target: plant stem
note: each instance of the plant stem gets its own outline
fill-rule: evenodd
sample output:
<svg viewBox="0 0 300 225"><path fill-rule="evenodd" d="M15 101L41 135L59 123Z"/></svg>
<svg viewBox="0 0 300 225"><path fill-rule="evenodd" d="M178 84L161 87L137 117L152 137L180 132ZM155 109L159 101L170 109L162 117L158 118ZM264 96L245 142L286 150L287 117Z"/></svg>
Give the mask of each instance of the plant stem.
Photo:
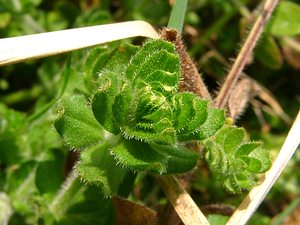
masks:
<svg viewBox="0 0 300 225"><path fill-rule="evenodd" d="M196 94L202 98L211 99L211 98L210 94L195 65L190 57L186 51L186 49L182 41L180 36L176 30L172 29L163 29L161 32L161 37L165 40L172 42L175 46L177 52L180 58L181 75L181 79L179 87L179 91L182 92L189 91L187 92L192 92Z"/></svg>
<svg viewBox="0 0 300 225"><path fill-rule="evenodd" d="M28 118L29 121L32 122L36 120L46 113L63 95L68 83L70 74L71 72L71 58L69 57L66 63L61 76L62 78L61 86L57 96L48 103L42 107Z"/></svg>
<svg viewBox="0 0 300 225"><path fill-rule="evenodd" d="M161 187L167 196L169 201L170 201L178 215L181 219L185 225L209 225L209 223L206 218L195 203L191 197L185 190L174 176L170 175L166 175L162 176L157 176L156 178Z"/></svg>
<svg viewBox="0 0 300 225"><path fill-rule="evenodd" d="M229 97L235 86L239 77L245 66L247 62L249 57L253 50L257 42L263 31L264 27L266 23L273 11L279 0L266 0L261 13L255 22L240 52L231 68L229 73L215 101L215 106L222 108L226 107Z"/></svg>
<svg viewBox="0 0 300 225"><path fill-rule="evenodd" d="M290 130L286 139L278 155L271 168L265 175L261 183L257 186L252 189L244 200L237 209L226 225L237 225L235 224L243 225L247 223L247 222L263 200L273 185L280 175L290 159L296 150L300 143L300 136L299 132L300 128L300 109L291 129Z"/></svg>
<svg viewBox="0 0 300 225"><path fill-rule="evenodd" d="M61 189L51 203L49 207L50 213L51 211L56 218L56 219L60 219L64 214L67 210L70 204L70 203L76 194L81 191L82 185L81 185L78 177L76 172L74 170L72 171L71 171L67 178L62 185Z"/></svg>
<svg viewBox="0 0 300 225"><path fill-rule="evenodd" d="M184 21L188 0L176 0L172 10L171 13L167 27L170 29L176 29L179 34L183 33L182 32Z"/></svg>

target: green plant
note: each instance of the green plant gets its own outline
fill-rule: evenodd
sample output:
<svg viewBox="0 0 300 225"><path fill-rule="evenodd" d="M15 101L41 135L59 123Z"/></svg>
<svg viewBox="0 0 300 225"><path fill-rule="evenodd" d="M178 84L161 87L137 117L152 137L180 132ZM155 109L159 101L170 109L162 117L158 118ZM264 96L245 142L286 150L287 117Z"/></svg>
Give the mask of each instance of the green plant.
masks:
<svg viewBox="0 0 300 225"><path fill-rule="evenodd" d="M255 174L266 171L270 166L267 152L260 147L260 142L244 143L244 129L228 125L224 126L225 116L223 110L212 107L209 101L189 92L178 92L180 76L180 63L179 58L172 43L161 40L156 40L145 43L141 48L126 44L119 46L111 55L106 65L102 68L99 76L94 79L95 87L92 96L76 95L63 101L60 118L55 123L55 127L71 148L83 150L77 169L81 177L86 181L92 183L102 184L104 190L116 190L126 173L126 169L134 171L147 171L162 174L187 172L195 167L199 154L186 148L184 143L199 141L206 147L206 159L213 173L217 175L227 189L233 192L251 188L255 183ZM97 61L99 56L92 51L85 61L92 62ZM111 162L103 167L103 163L100 158ZM106 191L105 194L116 194L117 192L110 193ZM119 177L111 175L119 173ZM116 180L107 183L111 179ZM111 157L110 161L106 157Z"/></svg>
<svg viewBox="0 0 300 225"><path fill-rule="evenodd" d="M255 110L257 102L251 98L249 87L255 85L256 91L264 93L260 97L271 105L279 116L269 116L270 124L282 133L284 125L278 119L290 120L263 88L253 81L243 79L238 82L238 76L250 56L245 53L231 71L232 82L225 82L216 98L213 92L209 93L176 32L163 29L161 39L146 41L142 46L129 44L126 40L72 53L67 59L63 56L50 58L44 61L32 61L13 67L1 67L0 89L1 93L0 116L0 223L23 224L121 224L125 221L154 224L157 217L153 211L139 203L158 209L166 202L157 185L161 187L185 224L196 222L196 214L205 225L208 220L200 213L211 214L207 218L211 224L226 224L229 205L237 205L242 195L233 195L250 189L258 183L258 174L263 173L272 165L268 153L259 141L251 141L244 129L233 125L241 110L249 99ZM0 1L1 35L8 36L60 29L72 26L92 25L131 18L142 18L155 24L166 24L169 5L161 2L153 3L124 1L116 13L109 6L111 1L75 2L55 1L48 3L41 1ZM213 38L208 38L212 33L221 39L219 48L224 56L236 48L236 40L230 31L232 27L228 25L228 32L222 32L222 26L240 12L248 24L254 14L246 10L253 5L247 1L233 2L203 1L188 3L196 10L191 10L185 1L178 1L171 14L168 27L181 31L185 17L187 26L184 34L189 33L188 26L198 26L205 31L197 41L192 37L185 36L192 54L203 65L202 70L218 79L220 65L214 61L214 57L225 65L229 64L220 53L213 48ZM290 22L295 28L282 29L284 10L288 6L296 19L299 6L288 1L283 1L255 52L255 57L268 68L275 69L282 68L283 57L278 47L285 48L285 43L294 50L298 47L294 38L285 36L298 34L298 24ZM277 149L286 134L275 136L274 131L269 136L257 131L257 122L247 115L245 124L252 137L254 133L265 141L266 149ZM284 182L280 182L273 196L280 192L281 203L293 198L286 193L298 194L297 183L286 187ZM40 79L32 82L25 76L16 83L22 86L16 89L10 79L21 71L37 73ZM167 219L162 212L159 224L177 224L172 210L167 211ZM256 223L269 223L271 216L261 211L251 219ZM270 77L273 72L262 73L264 67L258 63L261 77ZM256 43L253 38L245 47L249 53ZM204 64L205 51L212 53L210 59ZM264 26L258 26L254 33L259 37ZM211 202L223 202L212 207L212 212L207 212ZM295 172L286 176L295 180L300 176ZM296 207L297 201L282 216L286 216ZM262 13L260 19L265 21L272 8L266 14ZM286 110L290 115L293 111L294 105ZM223 207L226 216L215 215L221 212ZM205 19L205 12L210 12L209 20ZM193 195L194 203L184 187ZM26 113L21 113L11 108L18 109ZM188 210L189 217L183 217ZM216 18L221 12L224 16ZM27 89L28 82L33 84ZM204 206L199 212L198 206ZM280 141L274 143L275 137ZM271 197L272 201L280 199ZM231 93L239 93L237 97ZM217 23L209 24L210 20Z"/></svg>

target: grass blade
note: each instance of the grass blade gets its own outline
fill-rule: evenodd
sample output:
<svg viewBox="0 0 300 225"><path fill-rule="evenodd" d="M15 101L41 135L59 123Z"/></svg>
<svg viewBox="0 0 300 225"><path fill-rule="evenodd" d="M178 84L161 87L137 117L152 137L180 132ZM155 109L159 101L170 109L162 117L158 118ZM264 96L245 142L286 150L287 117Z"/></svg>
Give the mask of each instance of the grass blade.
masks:
<svg viewBox="0 0 300 225"><path fill-rule="evenodd" d="M167 27L171 29L176 29L180 35L182 32L182 31L185 15L188 0L176 0L172 10L171 13L169 21Z"/></svg>
<svg viewBox="0 0 300 225"><path fill-rule="evenodd" d="M283 224L284 220L291 214L292 214L295 209L300 205L300 197L297 198L290 203L290 205L285 208L283 212L281 212L277 218L275 220L272 225L279 225Z"/></svg>
<svg viewBox="0 0 300 225"><path fill-rule="evenodd" d="M130 21L127 22L95 26L71 29L37 34L17 37L0 39L0 66L23 61L29 59L40 58L80 49L108 42L132 37L141 36L153 38L158 38L158 35L151 25L143 21Z"/></svg>
<svg viewBox="0 0 300 225"><path fill-rule="evenodd" d="M169 201L170 201L178 215L181 219L184 224L187 225L209 225L209 223L204 215L200 210L189 194L186 191L179 182L174 176L166 175L164 176L157 176L156 178L161 187L167 196Z"/></svg>

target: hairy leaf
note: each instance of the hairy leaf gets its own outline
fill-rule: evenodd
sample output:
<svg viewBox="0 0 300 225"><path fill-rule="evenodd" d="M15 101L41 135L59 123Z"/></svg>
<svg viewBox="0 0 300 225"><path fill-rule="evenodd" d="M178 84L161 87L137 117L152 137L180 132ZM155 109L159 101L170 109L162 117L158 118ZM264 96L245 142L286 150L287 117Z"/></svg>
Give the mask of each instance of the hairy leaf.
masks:
<svg viewBox="0 0 300 225"><path fill-rule="evenodd" d="M62 175L63 167L63 156L62 152L57 149L50 149L52 150L48 152L48 159L44 160L38 164L36 172L35 183L36 187L46 200L52 200L55 195L57 191L60 187L63 180L63 173Z"/></svg>
<svg viewBox="0 0 300 225"><path fill-rule="evenodd" d="M97 77L100 71L108 61L110 54L110 50L107 48L102 47L98 47L96 48L95 48L90 51L85 59L84 68L83 67L84 75L84 81L86 86L90 93L91 92L96 88L96 83Z"/></svg>
<svg viewBox="0 0 300 225"><path fill-rule="evenodd" d="M256 174L264 172L271 167L271 162L268 155L265 150L261 147L261 143L255 142L243 142L244 138L244 130L241 128L225 126L213 137L202 142L207 150L206 155L206 159L212 172L224 185L230 192L240 192L241 190L250 189L256 182Z"/></svg>
<svg viewBox="0 0 300 225"><path fill-rule="evenodd" d="M71 98L63 100L63 107L60 114L59 118L55 122L55 128L64 139L66 143L70 146L74 148L80 149L97 143L103 139L104 132L103 129L95 119L89 106L87 101L83 95L73 95Z"/></svg>
<svg viewBox="0 0 300 225"><path fill-rule="evenodd" d="M11 109L9 109L4 105L0 102L0 158L1 163L4 163L8 165L15 163L23 157L20 151L18 151L19 148L24 147L21 140L23 133L26 129L27 122L25 116L21 113Z"/></svg>
<svg viewBox="0 0 300 225"><path fill-rule="evenodd" d="M97 86L92 97L91 105L82 102L88 115L94 117L110 135L102 133L100 128L98 134L103 136L107 135L113 138L97 138L92 135L88 137L84 135L86 142L82 146L91 146L82 155L78 168L82 177L88 182L100 184L107 196L117 192L117 189L120 185L122 177L111 180L103 173L111 167L117 174L122 169L112 165L117 164L132 171L147 171L160 174L167 173L182 173L193 169L198 159L198 154L184 147L186 142L201 141L206 148L206 158L212 171L224 184L227 189L233 192L249 188L256 182L256 174L264 171L269 168L270 164L268 156L258 143L244 141L244 129L224 125L225 119L225 114L224 110L212 107L208 99L201 99L196 94L188 92L180 93L178 89L180 78L180 65L179 58L172 43L162 40L152 40L147 42L141 48L128 45L123 45L115 49L106 64L100 70L99 76L95 82ZM95 140L102 140L102 152L94 145L100 143ZM115 183L116 189L112 188L111 183ZM108 152L109 147L114 158ZM114 139L114 144L109 142ZM98 155L94 158L91 154ZM108 155L105 159L104 153ZM109 167L104 163L109 163Z"/></svg>
<svg viewBox="0 0 300 225"><path fill-rule="evenodd" d="M108 70L103 72L99 79L100 86L98 90L94 95L92 102L92 106L94 114L97 119L104 128L112 133L117 134L121 131L125 138L130 139L134 139L149 143L174 144L178 141L186 141L201 140L209 137L222 127L225 119L223 110L208 108L208 101L200 98L194 94L190 93L176 93L179 82L180 68L179 59L172 44L162 40L155 40L148 42L133 56L126 70L117 74Z"/></svg>
<svg viewBox="0 0 300 225"><path fill-rule="evenodd" d="M122 139L117 146L112 149L114 155L116 160L123 166L136 171L141 171L145 170L161 174L167 172L167 159L164 155L157 152L152 149L148 144L137 141Z"/></svg>
<svg viewBox="0 0 300 225"><path fill-rule="evenodd" d="M80 162L76 167L80 177L86 182L97 185L101 187L105 196L109 196L117 194L123 179L126 173L126 171L116 164L117 164L110 152L109 148L111 147L109 144L105 143L104 144L100 144L87 149L81 153Z"/></svg>
<svg viewBox="0 0 300 225"><path fill-rule="evenodd" d="M188 171L194 168L196 165L199 155L196 153L185 147L180 145L176 146L166 145L162 145L152 144L151 146L153 149L161 154L165 155L165 157L167 157L168 168L167 166L167 173L183 173Z"/></svg>

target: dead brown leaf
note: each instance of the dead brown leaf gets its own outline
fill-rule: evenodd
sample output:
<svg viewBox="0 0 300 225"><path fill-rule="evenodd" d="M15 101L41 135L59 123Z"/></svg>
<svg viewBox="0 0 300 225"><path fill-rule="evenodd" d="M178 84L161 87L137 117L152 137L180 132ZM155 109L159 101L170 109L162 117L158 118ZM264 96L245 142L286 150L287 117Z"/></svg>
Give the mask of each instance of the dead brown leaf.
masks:
<svg viewBox="0 0 300 225"><path fill-rule="evenodd" d="M149 208L138 204L128 200L117 197L114 197L113 200L116 212L116 225L155 225L157 220L157 216L156 212Z"/></svg>

